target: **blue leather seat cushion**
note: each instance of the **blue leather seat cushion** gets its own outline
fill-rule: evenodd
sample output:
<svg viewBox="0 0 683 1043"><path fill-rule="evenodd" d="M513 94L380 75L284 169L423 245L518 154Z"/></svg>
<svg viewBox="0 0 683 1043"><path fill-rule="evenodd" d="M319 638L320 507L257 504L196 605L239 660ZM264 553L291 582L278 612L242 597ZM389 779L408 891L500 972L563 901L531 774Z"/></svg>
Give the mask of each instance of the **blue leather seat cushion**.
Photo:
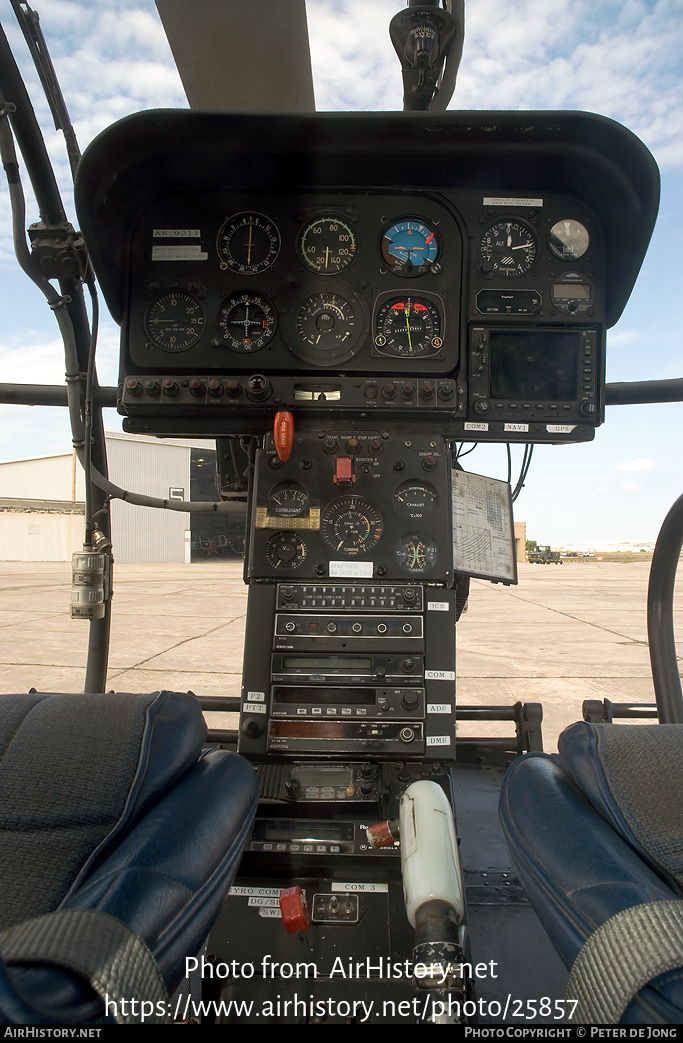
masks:
<svg viewBox="0 0 683 1043"><path fill-rule="evenodd" d="M613 827L611 823L602 818L571 777L560 757L531 753L513 763L504 780L500 801L501 828L520 880L538 916L567 967L571 966L584 942L597 927L619 911L641 903L676 898L668 884ZM677 1022L683 1019L683 975L676 971L660 976L629 1005L622 1020L630 1022Z"/></svg>
<svg viewBox="0 0 683 1043"><path fill-rule="evenodd" d="M202 751L206 728L197 699L185 693L160 692L150 695L0 696L0 815L11 825L19 843L0 838L0 868L12 876L0 897L0 922L2 926L58 909L95 909L123 920L150 948L170 992L184 976L184 958L200 949L225 897L249 837L259 795L254 770L242 757L222 750ZM101 1004L84 982L57 968L9 966L4 995L9 1003L14 990L47 1010L46 1020L90 1021L101 1017ZM41 873L40 850L50 850L53 830L58 836L57 853L68 865L42 884L38 902L31 892ZM11 863L12 850L31 854L30 864ZM43 874L48 873L57 856L43 858ZM16 788L26 785L25 797L15 796ZM5 897L11 899L11 917L5 912ZM3 990L0 980L0 1023ZM50 785L47 765L54 774Z"/></svg>
<svg viewBox="0 0 683 1043"><path fill-rule="evenodd" d="M122 693L116 695L40 694L0 696L0 878L4 883L0 904L0 928L52 911L79 882L116 847L119 837L130 830L156 800L197 760L207 733L198 700L186 693L159 692L143 696Z"/></svg>

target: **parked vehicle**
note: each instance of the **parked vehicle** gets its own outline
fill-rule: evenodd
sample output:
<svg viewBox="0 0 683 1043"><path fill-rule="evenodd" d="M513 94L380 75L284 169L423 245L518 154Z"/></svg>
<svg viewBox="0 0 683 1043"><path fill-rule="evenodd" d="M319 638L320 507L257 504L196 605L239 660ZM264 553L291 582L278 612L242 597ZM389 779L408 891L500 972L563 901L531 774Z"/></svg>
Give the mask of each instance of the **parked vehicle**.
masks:
<svg viewBox="0 0 683 1043"><path fill-rule="evenodd" d="M536 548L528 552L528 560L531 563L546 564L563 564L562 558L559 551L554 551L547 545L537 545Z"/></svg>

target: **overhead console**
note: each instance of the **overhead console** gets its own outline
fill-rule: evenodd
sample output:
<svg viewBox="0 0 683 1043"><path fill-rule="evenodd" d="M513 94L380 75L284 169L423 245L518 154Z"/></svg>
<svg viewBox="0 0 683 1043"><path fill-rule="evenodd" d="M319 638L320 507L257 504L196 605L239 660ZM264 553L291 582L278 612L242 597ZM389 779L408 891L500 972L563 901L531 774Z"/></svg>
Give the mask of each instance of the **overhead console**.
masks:
<svg viewBox="0 0 683 1043"><path fill-rule="evenodd" d="M289 409L297 421L364 420L369 426L396 421L424 421L443 437L478 441L567 442L591 439L604 414L605 333L622 311L642 261L656 215L659 179L651 155L632 134L605 118L576 113L329 114L283 117L164 111L135 115L110 128L88 148L78 174L77 202L81 224L110 309L122 328L120 404L126 430L160 435L262 433L272 428L274 411Z"/></svg>

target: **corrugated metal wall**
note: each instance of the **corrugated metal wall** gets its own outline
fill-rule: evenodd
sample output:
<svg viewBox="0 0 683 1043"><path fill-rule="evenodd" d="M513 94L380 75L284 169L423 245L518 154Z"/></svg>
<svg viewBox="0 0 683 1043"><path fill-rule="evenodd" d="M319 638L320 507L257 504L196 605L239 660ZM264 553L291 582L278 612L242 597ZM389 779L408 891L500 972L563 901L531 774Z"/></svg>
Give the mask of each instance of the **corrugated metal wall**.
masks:
<svg viewBox="0 0 683 1043"><path fill-rule="evenodd" d="M82 501L84 497L82 471L78 465L78 481L74 496L74 470L72 453L61 455L0 463L0 497L11 497L35 500L48 500L65 501L72 500Z"/></svg>
<svg viewBox="0 0 683 1043"><path fill-rule="evenodd" d="M184 490L181 499L190 499L190 449L186 446L173 445L163 442L138 440L133 436L120 437L108 435L107 448L110 478L116 484L130 490L165 499L169 498L170 490ZM112 531L115 560L120 563L153 562L185 562L185 531L190 528L189 514L184 512L149 509L114 500L112 504Z"/></svg>
<svg viewBox="0 0 683 1043"><path fill-rule="evenodd" d="M84 513L61 512L57 510L25 510L0 507L0 561L70 561L72 553L82 547L84 536Z"/></svg>

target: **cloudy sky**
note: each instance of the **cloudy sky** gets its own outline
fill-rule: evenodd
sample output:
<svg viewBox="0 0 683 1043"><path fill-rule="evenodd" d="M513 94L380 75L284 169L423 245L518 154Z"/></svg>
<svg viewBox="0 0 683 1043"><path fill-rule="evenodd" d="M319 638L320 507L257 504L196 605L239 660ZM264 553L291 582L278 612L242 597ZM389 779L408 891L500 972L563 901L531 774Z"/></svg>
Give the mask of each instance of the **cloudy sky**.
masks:
<svg viewBox="0 0 683 1043"><path fill-rule="evenodd" d="M679 315L683 274L683 0L466 0L466 38L457 88L450 107L466 109L586 109L616 119L640 136L656 157L663 178L660 217L642 273L621 320L608 335L607 379L612 381L683 376L683 337ZM653 539L669 506L683 491L683 462L680 451L683 405L609 407L606 423L587 446L537 447L525 489L516 503L516 517L527 522L528 536L544 543ZM186 106L186 100L153 0L33 0L82 149L113 120L144 108ZM402 7L401 0L307 0L317 109L400 110L402 90L399 68L388 35L388 22ZM13 258L7 202L0 182L0 381L61 383L64 359L55 323L40 294L20 272ZM68 451L70 443L66 411L0 406L0 461ZM28 86L74 222L67 167L59 134L55 132L8 0L0 0L0 17ZM114 384L117 377L118 329L106 318L101 330L98 369L101 384ZM472 471L504 478L507 468L504 446L478 447L466 460ZM114 412L105 419L109 428L121 427ZM521 447L513 450L514 466L521 464ZM29 197L28 222L38 217Z"/></svg>

